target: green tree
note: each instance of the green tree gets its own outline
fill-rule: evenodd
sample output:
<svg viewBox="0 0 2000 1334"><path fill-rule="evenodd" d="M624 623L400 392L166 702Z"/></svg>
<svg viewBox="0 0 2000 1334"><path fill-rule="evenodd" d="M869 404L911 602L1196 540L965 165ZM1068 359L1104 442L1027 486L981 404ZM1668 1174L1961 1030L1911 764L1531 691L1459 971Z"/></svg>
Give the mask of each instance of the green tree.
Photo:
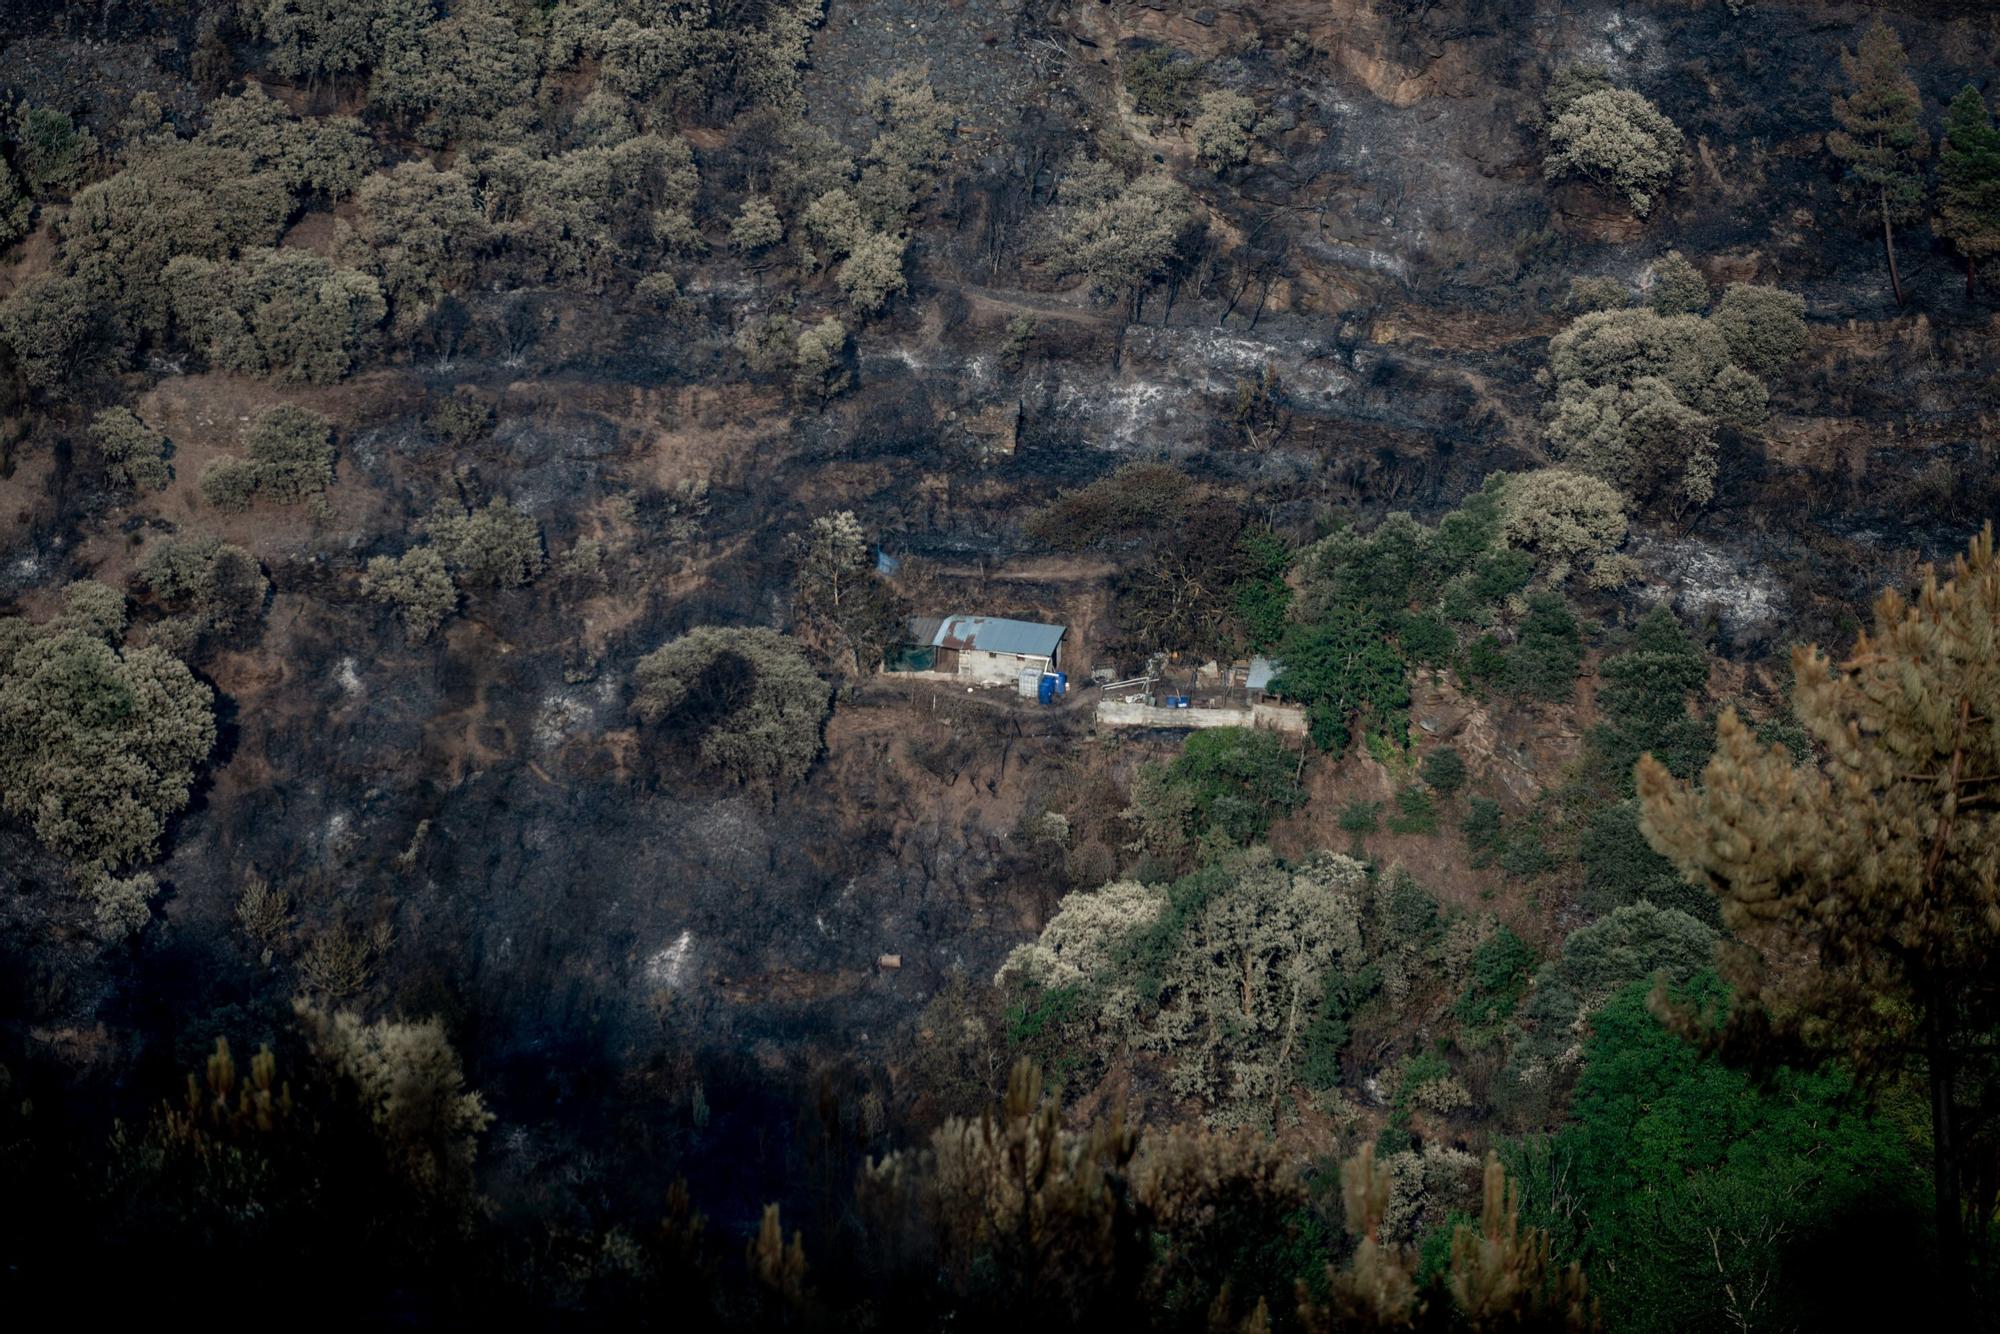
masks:
<svg viewBox="0 0 2000 1334"><path fill-rule="evenodd" d="M1559 584L1580 571L1594 588L1618 587L1630 579L1629 560L1616 554L1627 534L1624 497L1612 484L1588 473L1562 467L1505 476L1500 489L1501 535L1508 545L1530 555L1551 584Z"/></svg>
<svg viewBox="0 0 2000 1334"><path fill-rule="evenodd" d="M1244 636L1251 650L1263 650L1279 642L1285 631L1294 594L1285 579L1294 555L1290 544L1273 532L1260 527L1246 527L1237 539L1242 571L1230 591L1236 617L1242 625Z"/></svg>
<svg viewBox="0 0 2000 1334"><path fill-rule="evenodd" d="M1543 173L1550 179L1575 174L1622 195L1635 214L1644 217L1655 205L1660 191L1678 169L1684 153L1684 139L1678 128L1646 98L1630 90L1605 87L1565 100L1558 111L1552 106L1547 124L1549 147Z"/></svg>
<svg viewBox="0 0 2000 1334"><path fill-rule="evenodd" d="M208 123L201 136L202 142L215 148L243 154L253 172L274 172L292 193L336 200L349 196L360 183L376 157L376 146L361 122L350 117L300 118L253 83L240 95L216 99L207 109Z"/></svg>
<svg viewBox="0 0 2000 1334"><path fill-rule="evenodd" d="M380 13L390 7L390 0L245 0L241 7L244 22L271 46L268 63L277 74L317 85L321 80L356 74L372 64L381 50L374 29Z"/></svg>
<svg viewBox="0 0 2000 1334"><path fill-rule="evenodd" d="M1138 114L1158 120L1180 121L1188 111L1191 92L1198 72L1196 62L1185 53L1166 47L1158 47L1138 53L1121 71L1122 80Z"/></svg>
<svg viewBox="0 0 2000 1334"><path fill-rule="evenodd" d="M12 161L30 195L39 196L70 188L82 177L97 152L97 143L93 135L77 128L68 113L49 107L34 107L24 102L14 107L11 119Z"/></svg>
<svg viewBox="0 0 2000 1334"><path fill-rule="evenodd" d="M391 0L390 13L376 23L374 34L381 50L368 91L369 105L434 147L465 139L504 143L518 140L532 129L534 80L540 69L535 45L523 37L512 20L489 0L456 0L446 18L429 22L430 0Z"/></svg>
<svg viewBox="0 0 2000 1334"><path fill-rule="evenodd" d="M1994 1210L1994 1110L1988 1091L2000 1085L1992 1036L2000 1030L2000 915L1994 907L2000 856L2000 568L1990 524L1943 578L1928 570L1914 601L1887 590L1874 605L1874 625L1838 664L1813 647L1795 649L1793 711L1822 749L1801 763L1783 745L1764 746L1732 710L1720 719L1717 751L1694 788L1649 756L1637 767L1644 831L1659 851L1721 898L1723 920L1746 943L1731 972L1753 1021L1823 1052L1844 1053L1865 1073L1920 1067L1929 1085L1937 1225L1948 1290L1964 1301L1967 1219L1988 1220Z"/></svg>
<svg viewBox="0 0 2000 1334"><path fill-rule="evenodd" d="M540 529L533 517L505 500L494 498L483 508L467 511L449 502L441 503L424 522L425 529L462 586L513 588L531 581L542 569L544 558Z"/></svg>
<svg viewBox="0 0 2000 1334"><path fill-rule="evenodd" d="M857 314L868 315L879 312L891 297L905 290L906 282L902 269L906 243L903 237L870 231L860 237L836 272L835 279Z"/></svg>
<svg viewBox="0 0 2000 1334"><path fill-rule="evenodd" d="M44 273L25 279L0 302L0 341L5 343L21 380L30 388L52 393L87 372L102 369L115 360L112 322L85 282L62 274Z"/></svg>
<svg viewBox="0 0 2000 1334"><path fill-rule="evenodd" d="M884 651L902 631L902 618L892 589L877 574L871 547L860 521L849 510L816 517L804 532L793 535L790 544L797 566L792 610L803 638L839 664L842 673L860 674L879 663Z"/></svg>
<svg viewBox="0 0 2000 1334"><path fill-rule="evenodd" d="M165 437L144 424L129 408L115 407L99 412L92 420L90 434L92 442L105 461L106 475L113 485L135 491L161 490L169 484L170 472L166 459L168 443Z"/></svg>
<svg viewBox="0 0 2000 1334"><path fill-rule="evenodd" d="M847 328L838 317L829 315L812 325L799 328L791 344L792 380L795 391L810 402L822 403L838 394L850 381L844 360L849 337Z"/></svg>
<svg viewBox="0 0 2000 1334"><path fill-rule="evenodd" d="M193 678L184 664L159 647L123 649L124 597L101 584L78 583L65 590L63 613L37 627L16 619L0 620L0 808L31 825L44 845L87 868L102 872L153 858L168 819L186 805L195 767L208 756L216 738L211 689Z"/></svg>
<svg viewBox="0 0 2000 1334"><path fill-rule="evenodd" d="M297 203L280 169L258 170L250 153L198 138L191 142L160 134L131 150L125 169L78 192L61 227L64 266L98 302L115 314L128 335L162 333L172 309L163 277L169 263L179 255L224 262L247 248L275 246Z"/></svg>
<svg viewBox="0 0 2000 1334"><path fill-rule="evenodd" d="M478 1135L494 1120L479 1093L467 1088L462 1064L439 1019L364 1021L350 1011L324 1012L301 1000L294 1005L318 1063L344 1086L368 1122L390 1175L422 1201L471 1201Z"/></svg>
<svg viewBox="0 0 2000 1334"><path fill-rule="evenodd" d="M1843 1232L1858 1229L1878 1239L1909 1231L1915 1211L1908 1152L1891 1126L1870 1116L1851 1079L1838 1070L1776 1069L1763 1078L1730 1066L1669 1030L1648 1010L1646 982L1628 986L1594 1014L1568 1124L1548 1147L1548 1171L1530 1174L1530 1215L1551 1221L1559 1257L1585 1259L1611 1328L1662 1333L1696 1330L1863 1327L1896 1320L1877 1307L1866 1316L1853 1303L1863 1295L1841 1278ZM1679 995L1713 1004L1723 996L1713 973L1704 973Z"/></svg>
<svg viewBox="0 0 2000 1334"><path fill-rule="evenodd" d="M2000 252L2000 132L1977 88L1967 85L1950 103L1945 122L1945 135L1940 148L1939 211L1942 231L1966 260L1968 298L1973 294L1978 264Z"/></svg>
<svg viewBox="0 0 2000 1334"><path fill-rule="evenodd" d="M369 597L396 607L402 618L409 643L423 644L456 607L460 595L447 570L444 558L434 546L418 546L398 557L378 556L370 558L362 579L362 589Z"/></svg>
<svg viewBox="0 0 2000 1334"><path fill-rule="evenodd" d="M865 154L854 194L861 208L877 228L893 232L901 227L946 176L958 109L938 98L925 68L904 68L883 79L871 79L863 90L863 101L881 128Z"/></svg>
<svg viewBox="0 0 2000 1334"><path fill-rule="evenodd" d="M1551 445L1569 466L1597 475L1640 501L1669 497L1677 510L1702 505L1712 499L1717 463L1717 432L1725 427L1751 432L1767 417L1767 392L1761 380L1736 359L1737 345L1758 369L1775 364L1804 339L1798 299L1762 288L1740 290L1727 315L1708 320L1692 314L1661 315L1649 308L1583 314L1549 342L1549 371L1555 390L1549 433Z"/></svg>
<svg viewBox="0 0 2000 1334"><path fill-rule="evenodd" d="M1653 283L1648 295L1648 305L1658 314L1665 316L1681 314L1700 314L1706 311L1711 298L1711 290L1706 278L1699 269L1677 250L1670 250L1652 266ZM1614 304L1623 305L1622 299Z"/></svg>
<svg viewBox="0 0 2000 1334"><path fill-rule="evenodd" d="M1191 132L1197 159L1219 173L1249 160L1257 118L1256 106L1247 96L1227 91L1218 91L1203 95Z"/></svg>
<svg viewBox="0 0 2000 1334"><path fill-rule="evenodd" d="M1713 725L1689 707L1690 696L1702 695L1708 676L1708 659L1700 645L1687 634L1669 607L1659 606L1642 618L1627 649L1606 657L1599 671L1603 680L1595 698L1600 720L1589 736L1589 760L1594 777L1623 796L1633 793L1634 767L1642 754L1651 754L1678 778L1691 779L1706 761L1713 747Z"/></svg>
<svg viewBox="0 0 2000 1334"><path fill-rule="evenodd" d="M1896 33L1878 18L1853 52L1842 52L1841 63L1851 91L1833 96L1832 113L1840 128L1827 135L1828 149L1845 164L1844 189L1850 199L1864 203L1879 220L1893 289L1898 306L1905 301L1894 248L1893 224L1921 217L1925 201L1925 182L1920 164L1931 148L1928 132L1920 125L1921 96L1907 69L1907 55Z"/></svg>
<svg viewBox="0 0 2000 1334"><path fill-rule="evenodd" d="M446 294L469 283L478 260L493 241L492 229L467 177L457 170L440 171L428 162L402 163L390 172L369 176L356 193L353 221L338 232L338 252L343 262L362 268L377 279L390 306L395 330L405 336L418 328Z"/></svg>
<svg viewBox="0 0 2000 1334"><path fill-rule="evenodd" d="M270 374L283 381L330 385L349 374L369 351L387 308L375 277L338 266L305 249L286 248L251 252L239 263L225 265L185 255L170 262L163 275L179 328L216 368L250 374Z"/></svg>
<svg viewBox="0 0 2000 1334"><path fill-rule="evenodd" d="M139 581L174 614L154 626L154 641L185 654L211 640L224 640L247 631L261 616L270 585L255 557L248 551L210 536L168 539L150 550L138 573Z"/></svg>
<svg viewBox="0 0 2000 1334"><path fill-rule="evenodd" d="M318 412L287 404L267 409L256 416L243 432L247 465L253 470L257 492L281 504L298 504L324 491L333 479L334 453L332 424Z"/></svg>
<svg viewBox="0 0 2000 1334"><path fill-rule="evenodd" d="M1769 375L1784 369L1805 350L1808 336L1804 318L1804 301L1799 295L1771 287L1737 283L1730 283L1709 321L1721 333L1735 364L1758 376Z"/></svg>
<svg viewBox="0 0 2000 1334"><path fill-rule="evenodd" d="M1297 809L1306 798L1299 780L1299 754L1276 734L1266 730L1227 727L1197 730L1188 736L1180 756L1165 766L1149 766L1134 789L1131 816L1149 847L1168 858L1190 845L1215 837L1240 846L1262 838L1273 819Z"/></svg>
<svg viewBox="0 0 2000 1334"><path fill-rule="evenodd" d="M15 171L4 159L0 157L0 252L28 233L33 215L33 200Z"/></svg>
<svg viewBox="0 0 2000 1334"><path fill-rule="evenodd" d="M1134 302L1169 267L1194 222L1191 197L1171 176L1159 171L1128 182L1106 162L1088 161L1073 164L1064 176L1055 210L1035 249L1056 276L1083 275L1100 297Z"/></svg>
<svg viewBox="0 0 2000 1334"><path fill-rule="evenodd" d="M832 693L794 642L777 631L758 628L703 627L692 630L640 659L635 670L634 713L647 724L666 724L693 746L701 761L746 785L775 791L802 779L821 749L821 729Z"/></svg>
<svg viewBox="0 0 2000 1334"><path fill-rule="evenodd" d="M754 255L770 248L783 239L784 227L775 207L769 197L758 195L746 199L731 226L730 239L732 247L746 256Z"/></svg>
<svg viewBox="0 0 2000 1334"><path fill-rule="evenodd" d="M1270 692L1306 706L1313 744L1337 756L1346 747L1353 722L1364 718L1394 736L1401 733L1410 697L1405 665L1377 619L1352 606L1337 606L1316 620L1294 626L1280 647L1281 669Z"/></svg>

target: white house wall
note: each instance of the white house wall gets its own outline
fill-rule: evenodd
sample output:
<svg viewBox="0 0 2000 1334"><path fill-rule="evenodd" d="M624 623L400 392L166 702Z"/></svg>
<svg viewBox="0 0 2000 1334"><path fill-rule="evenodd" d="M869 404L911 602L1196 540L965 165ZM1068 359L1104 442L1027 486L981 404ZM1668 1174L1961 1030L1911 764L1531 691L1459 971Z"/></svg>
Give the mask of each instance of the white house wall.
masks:
<svg viewBox="0 0 2000 1334"><path fill-rule="evenodd" d="M982 685L1000 685L1016 688L1022 671L1031 668L1047 669L1049 659L1011 654L990 653L973 650L960 650L959 655L958 679Z"/></svg>

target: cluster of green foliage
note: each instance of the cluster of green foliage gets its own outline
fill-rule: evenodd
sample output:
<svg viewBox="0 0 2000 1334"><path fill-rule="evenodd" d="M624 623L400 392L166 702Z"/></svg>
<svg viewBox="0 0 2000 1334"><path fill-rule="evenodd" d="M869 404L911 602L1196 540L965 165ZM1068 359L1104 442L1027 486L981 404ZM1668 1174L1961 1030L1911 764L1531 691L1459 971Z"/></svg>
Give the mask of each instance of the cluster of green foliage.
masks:
<svg viewBox="0 0 2000 1334"><path fill-rule="evenodd" d="M1467 769L1463 757L1457 749L1448 746L1435 749L1427 753L1420 766L1420 776L1427 785L1441 796L1448 799L1464 786L1467 776Z"/></svg>
<svg viewBox="0 0 2000 1334"><path fill-rule="evenodd" d="M1275 695L1298 702L1306 708L1311 738L1317 747L1336 755L1345 750L1354 721L1359 718L1399 738L1405 729L1409 689L1405 662L1381 622L1357 607L1337 606L1323 616L1293 626L1281 645L1282 667L1271 688Z"/></svg>
<svg viewBox="0 0 2000 1334"><path fill-rule="evenodd" d="M1761 426L1767 415L1767 390L1761 376L1783 369L1805 348L1804 303L1796 296L1769 288L1733 283L1708 318L1687 304L1705 299L1707 288L1697 272L1678 273L1663 262L1652 307L1585 313L1550 341L1550 376L1555 389L1549 430L1551 445L1567 467L1595 475L1641 503L1668 502L1682 508L1707 504L1714 496L1719 430L1750 432Z"/></svg>
<svg viewBox="0 0 2000 1334"><path fill-rule="evenodd" d="M1179 756L1169 764L1146 766L1135 781L1130 816L1145 847L1165 865L1182 864L1191 853L1204 847L1243 846L1262 838L1273 820L1298 808L1306 797L1300 781L1301 756L1274 731L1241 728L1216 728L1191 731Z"/></svg>
<svg viewBox="0 0 2000 1334"><path fill-rule="evenodd" d="M1156 47L1141 52L1122 66L1121 79L1137 114L1161 120L1178 121L1184 118L1192 107L1194 87L1199 75L1198 64L1185 53L1166 47Z"/></svg>
<svg viewBox="0 0 2000 1334"><path fill-rule="evenodd" d="M1289 543L1265 528L1245 528L1237 539L1243 567L1230 592L1235 613L1242 626L1248 647L1254 651L1271 648L1283 638L1289 616L1293 594L1285 578L1295 556Z"/></svg>
<svg viewBox="0 0 2000 1334"><path fill-rule="evenodd" d="M1435 798L1429 789L1419 784L1411 784L1398 791L1395 801L1397 811L1388 818L1388 826L1392 832L1407 835L1427 835L1435 832L1438 826L1438 815Z"/></svg>
<svg viewBox="0 0 2000 1334"><path fill-rule="evenodd" d="M1518 494L1540 474L1496 477L1431 528L1394 513L1367 534L1347 528L1301 552L1302 590L1298 615L1277 649L1284 666L1273 691L1306 705L1315 744L1336 753L1345 747L1357 718L1399 742L1404 732L1410 665L1454 666L1465 679L1551 700L1568 697L1582 660L1581 627L1560 596L1550 591L1519 597L1536 571L1536 554L1519 545ZM1514 620L1511 650L1491 631L1461 644L1461 632Z"/></svg>
<svg viewBox="0 0 2000 1334"><path fill-rule="evenodd" d="M1591 66L1572 66L1557 73L1547 93L1545 130L1550 142L1543 168L1549 179L1575 174L1622 195L1635 214L1646 216L1657 202L1662 188L1675 176L1684 155L1684 139L1679 129L1647 99L1632 90L1612 88L1603 69Z"/></svg>
<svg viewBox="0 0 2000 1334"><path fill-rule="evenodd" d="M0 250L26 234L38 199L68 189L81 177L98 148L90 132L78 128L67 114L55 108L33 106L23 101L10 108L0 104L0 187Z"/></svg>
<svg viewBox="0 0 2000 1334"><path fill-rule="evenodd" d="M540 530L533 517L502 498L492 499L483 507L469 511L449 502L442 503L424 520L424 528L455 577L463 586L501 589L519 586L532 580L541 570L545 560Z"/></svg>
<svg viewBox="0 0 2000 1334"><path fill-rule="evenodd" d="M1255 103L1243 94L1227 91L1216 91L1204 95L1191 129L1191 137L1198 161L1220 172L1247 162L1251 154L1258 117Z"/></svg>
<svg viewBox="0 0 2000 1334"><path fill-rule="evenodd" d="M1501 926L1478 946L1472 957L1471 977L1454 1006L1454 1013L1467 1030L1490 1029L1510 1018L1527 990L1536 960L1533 951L1509 929Z"/></svg>
<svg viewBox="0 0 2000 1334"><path fill-rule="evenodd" d="M741 784L775 791L801 780L821 750L821 731L832 693L794 642L774 630L701 626L638 660L632 711L646 724L663 724L690 746L704 764Z"/></svg>
<svg viewBox="0 0 2000 1334"><path fill-rule="evenodd" d="M204 498L219 509L241 511L260 498L280 504L300 504L322 493L333 479L334 451L331 423L319 413L292 405L280 405L260 412L243 431L244 457L220 456L204 468L199 485Z"/></svg>
<svg viewBox="0 0 2000 1334"><path fill-rule="evenodd" d="M1162 889L1127 881L1069 895L1038 939L1014 950L995 978L1004 987L1082 987L1083 1021L1071 1030L1102 1059L1107 1052L1133 1040L1164 1051L1170 1059L1176 1091L1202 1099L1226 1118L1266 1121L1303 1051L1297 1035L1325 990L1329 971L1361 963L1360 915L1366 888L1366 870L1349 858L1317 853L1289 866L1254 848L1219 857Z"/></svg>
<svg viewBox="0 0 2000 1334"><path fill-rule="evenodd" d="M216 739L211 690L162 647L122 648L126 617L124 595L99 583L75 583L64 591L62 612L40 626L15 618L0 620L0 808L31 825L45 846L98 874L153 858L168 820L186 805L195 767L207 757Z"/></svg>
<svg viewBox="0 0 2000 1334"><path fill-rule="evenodd" d="M1557 860L1548 845L1548 839L1539 811L1519 820L1509 820L1498 802L1482 794L1469 797L1459 828L1472 854L1471 863L1476 869L1496 865L1509 875L1522 878L1538 875L1553 868Z"/></svg>
<svg viewBox="0 0 2000 1334"><path fill-rule="evenodd" d="M163 489L170 483L171 471L167 459L170 444L163 435L149 427L128 408L114 407L97 413L91 422L90 439L104 461L107 480L117 488L139 492Z"/></svg>
<svg viewBox="0 0 2000 1334"><path fill-rule="evenodd" d="M1484 635L1467 647L1463 671L1469 681L1494 684L1520 696L1560 702L1571 697L1584 655L1580 623L1561 596L1547 591L1530 595L1512 647L1504 647L1492 634Z"/></svg>
<svg viewBox="0 0 2000 1334"><path fill-rule="evenodd" d="M344 291L321 294L295 267L246 274L240 302L221 290L202 295L185 264L228 265L246 250L275 246L284 228L308 200L342 194L357 184L372 146L356 124L346 120L298 120L255 90L212 105L207 128L190 140L159 124L139 128L127 138L123 169L76 192L62 224L59 264L18 289L0 307L0 328L30 385L46 390L143 339L165 339L176 318L176 292L197 306L187 312L197 345L227 336L232 365L252 356L259 334L280 341L276 359L295 372L313 343L340 342L342 329L357 319L368 324L369 296L348 277ZM214 329L225 307L252 329ZM325 265L308 254L287 251L290 265ZM282 321L296 316L310 327L285 331ZM183 260L180 282L170 281L169 268ZM325 374L323 350L312 373Z"/></svg>
<svg viewBox="0 0 2000 1334"><path fill-rule="evenodd" d="M436 401L427 414L425 421L426 431L441 443L455 450L461 450L482 442L494 433L497 412L491 402L470 390L461 389Z"/></svg>
<svg viewBox="0 0 2000 1334"><path fill-rule="evenodd" d="M1130 179L1108 162L1081 158L1068 166L1035 252L1054 277L1083 276L1099 297L1134 302L1171 267L1195 223L1191 195L1169 174L1160 170Z"/></svg>
<svg viewBox="0 0 2000 1334"><path fill-rule="evenodd" d="M232 264L183 255L170 262L163 275L177 328L190 346L199 349L213 367L238 373L264 375L286 381L325 384L336 382L357 367L371 349L375 332L388 311L377 279L365 273L339 267L308 250L253 250Z"/></svg>
<svg viewBox="0 0 2000 1334"><path fill-rule="evenodd" d="M362 591L375 600L393 606L401 616L408 641L413 644L425 643L457 606L460 593L448 570L442 553L434 546L424 544L395 557L383 555L370 558L362 578Z"/></svg>
<svg viewBox="0 0 2000 1334"><path fill-rule="evenodd" d="M748 321L739 332L736 343L752 370L763 372L787 371L794 390L807 402L821 403L839 393L850 381L844 359L850 332L838 317L828 315L816 324L803 324L782 313Z"/></svg>
<svg viewBox="0 0 2000 1334"><path fill-rule="evenodd" d="M168 539L150 549L137 578L171 615L154 626L154 641L180 652L193 652L209 644L230 642L244 635L261 617L270 586L254 554L212 536Z"/></svg>
<svg viewBox="0 0 2000 1334"><path fill-rule="evenodd" d="M1588 1022L1611 999L1629 987L1659 979L1678 987L1713 965L1718 941L1715 928L1675 909L1640 903L1622 907L1569 934L1557 955L1538 969L1527 1002L1518 1008L1508 1034L1507 1077L1525 1099L1552 1099L1565 1076L1575 1073L1581 1062L1580 1042Z"/></svg>
<svg viewBox="0 0 2000 1334"><path fill-rule="evenodd" d="M1633 793L1633 769L1641 754L1651 753L1677 777L1690 778L1696 774L1713 749L1714 723L1689 710L1690 697L1704 693L1709 672L1707 653L1688 635L1670 609L1661 605L1641 619L1624 651L1607 656L1599 670L1603 683L1595 694L1601 722L1590 733L1588 763L1595 781L1624 796Z"/></svg>
<svg viewBox="0 0 2000 1334"><path fill-rule="evenodd" d="M1557 1256L1585 1260L1612 1328L1646 1331L1718 1327L1754 1308L1760 1321L1811 1329L1868 1321L1838 1271L1854 1262L1860 1238L1922 1230L1916 1178L1906 1144L1885 1120L1871 1116L1849 1077L1838 1070L1779 1069L1762 1079L1725 1063L1664 1028L1646 1004L1647 983L1628 987L1594 1016L1568 1126L1548 1145L1538 1165L1525 1170L1529 1217L1550 1222ZM1725 995L1712 973L1696 977L1682 994L1691 1002L1723 1002Z"/></svg>

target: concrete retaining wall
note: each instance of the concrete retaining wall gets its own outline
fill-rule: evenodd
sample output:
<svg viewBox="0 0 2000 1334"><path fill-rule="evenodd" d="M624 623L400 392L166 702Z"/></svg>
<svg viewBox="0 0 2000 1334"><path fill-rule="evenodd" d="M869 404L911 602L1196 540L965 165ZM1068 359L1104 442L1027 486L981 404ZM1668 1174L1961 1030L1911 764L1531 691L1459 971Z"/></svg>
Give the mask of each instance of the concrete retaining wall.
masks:
<svg viewBox="0 0 2000 1334"><path fill-rule="evenodd" d="M1219 727L1261 727L1292 735L1305 735L1308 730L1304 709L1296 706L1262 703L1236 707L1202 707L1175 709L1106 699L1098 702L1095 719L1102 726L1178 729L1201 729Z"/></svg>

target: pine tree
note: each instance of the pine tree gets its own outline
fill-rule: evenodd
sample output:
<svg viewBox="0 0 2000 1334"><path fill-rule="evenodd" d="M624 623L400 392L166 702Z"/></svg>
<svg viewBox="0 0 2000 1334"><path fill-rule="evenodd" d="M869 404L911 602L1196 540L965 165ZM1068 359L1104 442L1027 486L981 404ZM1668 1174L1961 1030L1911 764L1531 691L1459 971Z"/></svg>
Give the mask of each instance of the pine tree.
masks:
<svg viewBox="0 0 2000 1334"><path fill-rule="evenodd" d="M1951 102L1945 122L1945 137L1940 149L1939 210L1943 232L1965 259L1968 298L1974 293L1978 263L2000 252L2000 129L1996 129L1987 106L1977 89L1969 84Z"/></svg>
<svg viewBox="0 0 2000 1334"><path fill-rule="evenodd" d="M2000 564L1990 523L1942 581L1928 570L1914 603L1888 590L1847 660L1835 664L1814 647L1795 650L1795 714L1820 744L1818 754L1799 765L1782 746L1765 747L1732 711L1720 721L1717 750L1697 788L1682 784L1649 755L1637 767L1644 831L1655 848L1720 897L1723 919L1747 947L1729 963L1741 1011L1770 1036L1850 1058L1864 1074L1922 1070L1929 1084L1938 1232L1949 1290L1964 1300L1966 1219L1989 1220L1995 1203L1992 1089L2000 1085L1993 1037L2000 1026L2000 618Z"/></svg>
<svg viewBox="0 0 2000 1334"><path fill-rule="evenodd" d="M1853 53L1842 52L1841 63L1853 91L1833 97L1832 112L1841 129L1828 134L1828 148L1847 165L1844 189L1850 199L1865 201L1879 214L1892 285L1899 307L1904 300L1895 254L1892 224L1921 216L1924 203L1924 180L1918 164L1929 154L1930 138L1918 121L1922 97L1908 73L1906 52L1893 30L1878 20Z"/></svg>

